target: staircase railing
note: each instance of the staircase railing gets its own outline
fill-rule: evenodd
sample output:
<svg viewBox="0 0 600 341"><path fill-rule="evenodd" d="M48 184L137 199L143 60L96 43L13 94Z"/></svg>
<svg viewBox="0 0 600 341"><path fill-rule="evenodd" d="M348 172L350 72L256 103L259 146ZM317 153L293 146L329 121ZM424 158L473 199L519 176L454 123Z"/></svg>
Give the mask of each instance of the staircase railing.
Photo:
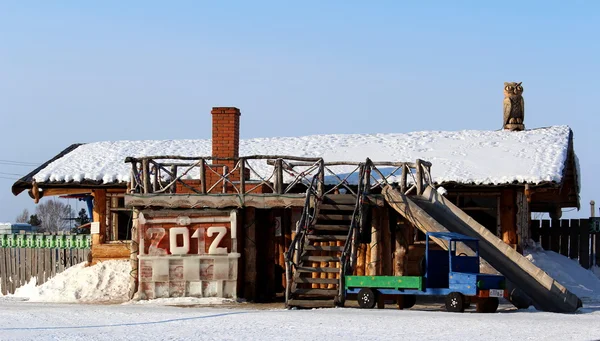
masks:
<svg viewBox="0 0 600 341"><path fill-rule="evenodd" d="M359 245L359 234L362 218L365 213L365 204L369 190L370 171L373 165L370 159L367 159L365 163L359 165L359 181L357 187L355 207L352 216L351 225L349 229L347 239L340 257L340 273L337 302L340 306L344 304L345 296L345 277L347 273L352 273L355 267L357 250Z"/></svg>
<svg viewBox="0 0 600 341"><path fill-rule="evenodd" d="M305 242L307 232L314 223L318 214L319 205L321 197L318 182L319 177L314 176L306 192L305 204L300 219L296 228L296 234L285 255L286 292L286 306L289 301L292 287L292 281L293 271L299 263Z"/></svg>

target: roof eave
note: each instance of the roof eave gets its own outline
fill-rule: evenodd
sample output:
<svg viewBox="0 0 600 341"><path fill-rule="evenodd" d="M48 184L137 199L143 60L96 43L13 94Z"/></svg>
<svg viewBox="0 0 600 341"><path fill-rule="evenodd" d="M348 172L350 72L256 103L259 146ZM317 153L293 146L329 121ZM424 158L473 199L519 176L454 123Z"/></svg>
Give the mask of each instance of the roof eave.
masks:
<svg viewBox="0 0 600 341"><path fill-rule="evenodd" d="M11 189L12 193L16 196L25 190L31 189L34 178L36 174L45 168L51 163L60 158L61 158L74 150L78 147L82 145L82 143L77 143L71 145L62 151L57 155L18 180L12 185Z"/></svg>

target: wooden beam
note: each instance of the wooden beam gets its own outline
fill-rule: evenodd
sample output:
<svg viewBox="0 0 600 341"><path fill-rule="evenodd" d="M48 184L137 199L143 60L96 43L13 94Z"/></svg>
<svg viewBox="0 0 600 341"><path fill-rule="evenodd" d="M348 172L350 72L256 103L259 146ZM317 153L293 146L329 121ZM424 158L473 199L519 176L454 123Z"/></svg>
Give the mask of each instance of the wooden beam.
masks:
<svg viewBox="0 0 600 341"><path fill-rule="evenodd" d="M43 193L45 197L50 196L67 195L86 194L90 194L94 191L93 190L89 188L47 188L43 190ZM120 191L124 193L124 190Z"/></svg>
<svg viewBox="0 0 600 341"><path fill-rule="evenodd" d="M123 243L95 244L97 245L92 244L91 253L92 251L92 260L101 259L129 259L131 254L131 242L125 242Z"/></svg>
<svg viewBox="0 0 600 341"><path fill-rule="evenodd" d="M92 245L102 244L105 242L106 228L106 190L94 190L93 194L94 196L93 218L93 222L99 222L99 234L92 234Z"/></svg>

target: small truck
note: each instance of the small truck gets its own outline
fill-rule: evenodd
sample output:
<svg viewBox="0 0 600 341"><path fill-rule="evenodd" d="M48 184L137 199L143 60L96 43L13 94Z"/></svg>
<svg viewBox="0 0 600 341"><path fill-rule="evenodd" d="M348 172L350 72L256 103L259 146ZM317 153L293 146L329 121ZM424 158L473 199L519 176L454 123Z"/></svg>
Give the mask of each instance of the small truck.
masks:
<svg viewBox="0 0 600 341"><path fill-rule="evenodd" d="M446 232L428 232L426 236L426 249L424 263L422 267L422 276L345 276L345 296L356 294L359 306L363 308L372 308L379 302L383 302L383 297L397 296L401 308L410 308L415 304L417 295L446 296L445 303L446 310L450 312L463 312L474 301L477 312L488 313L496 312L500 297L508 297L508 293L505 289L505 278L500 275L481 274L479 270L480 264L478 239L456 233ZM430 239L435 239L439 243L443 244L447 250L434 250L429 247Z"/></svg>

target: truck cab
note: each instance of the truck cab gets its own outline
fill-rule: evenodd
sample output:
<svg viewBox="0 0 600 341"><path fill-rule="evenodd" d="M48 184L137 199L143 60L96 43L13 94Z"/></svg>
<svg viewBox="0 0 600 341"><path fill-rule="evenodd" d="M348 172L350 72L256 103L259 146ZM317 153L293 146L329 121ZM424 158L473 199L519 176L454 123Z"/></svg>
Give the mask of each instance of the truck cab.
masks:
<svg viewBox="0 0 600 341"><path fill-rule="evenodd" d="M431 232L426 234L426 246L424 274L424 287L432 291L438 291L448 296L447 305L450 304L450 310L462 311L457 305L462 302L463 306L468 306L470 301L474 301L483 306L479 310L486 312L497 308L499 297L505 297L505 277L500 275L483 274L479 273L480 266L479 241L475 238L456 233L446 232ZM445 245L445 250L434 250L429 247L431 239L437 239L435 243Z"/></svg>
<svg viewBox="0 0 600 341"><path fill-rule="evenodd" d="M364 308L373 308L375 304L383 302L383 296L402 296L403 308L408 308L414 304L416 296L445 296L446 310L452 312L463 312L472 302L476 304L476 312L496 312L500 297L507 297L504 277L500 275L483 274L479 272L480 264L478 239L452 232L428 232L426 236L426 250L421 272L423 276L345 276L345 294L356 294L359 305ZM441 246L444 250L437 250L430 247L430 240Z"/></svg>

